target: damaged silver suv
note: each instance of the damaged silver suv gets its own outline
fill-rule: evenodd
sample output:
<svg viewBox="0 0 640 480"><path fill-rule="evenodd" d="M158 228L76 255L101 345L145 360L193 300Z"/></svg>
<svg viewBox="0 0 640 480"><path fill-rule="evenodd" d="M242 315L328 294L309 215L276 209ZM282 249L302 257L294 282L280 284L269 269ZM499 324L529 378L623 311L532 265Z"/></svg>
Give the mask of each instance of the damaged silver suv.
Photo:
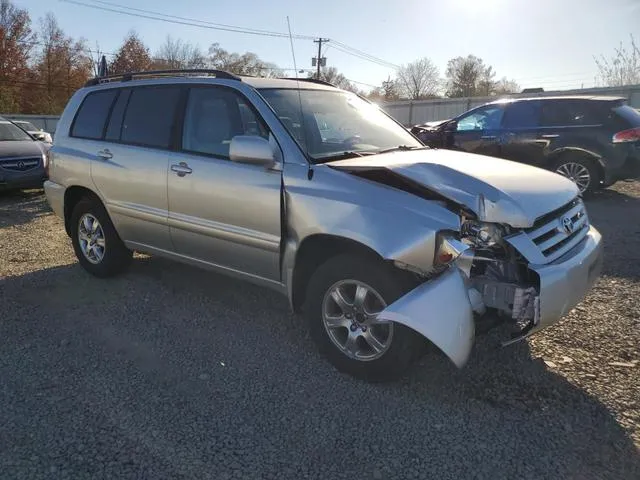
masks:
<svg viewBox="0 0 640 480"><path fill-rule="evenodd" d="M303 312L318 348L338 370L372 381L398 378L428 343L436 346L460 368L468 361L479 322L488 317L511 322L514 332L504 343L518 341L557 321L584 297L599 276L602 261L601 235L592 227L575 184L554 172L481 155L428 148L377 107L358 96L314 80L245 78L219 71L163 71L97 78L73 95L59 122L49 160L49 179L45 185L48 202L63 220L80 263L90 273L102 278L124 271L136 250L214 270L272 288L288 296L293 311Z"/></svg>

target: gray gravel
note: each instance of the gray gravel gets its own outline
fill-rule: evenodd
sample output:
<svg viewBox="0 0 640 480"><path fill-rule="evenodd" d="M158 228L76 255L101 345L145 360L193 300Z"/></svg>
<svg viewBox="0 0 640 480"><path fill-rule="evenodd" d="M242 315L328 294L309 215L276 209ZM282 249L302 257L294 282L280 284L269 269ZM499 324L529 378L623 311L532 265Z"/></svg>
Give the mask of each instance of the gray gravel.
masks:
<svg viewBox="0 0 640 480"><path fill-rule="evenodd" d="M592 220L605 234L607 259L604 276L588 299L563 321L528 341L505 349L499 348L500 331L481 337L468 366L459 372L438 355L427 356L400 383L372 386L339 374L317 355L301 321L290 314L285 299L272 292L159 259L138 255L130 272L114 280L95 280L79 268L60 221L51 214L40 193L0 194L0 473L1 479L113 478L312 479L509 478L553 479L640 478L640 323L640 263L640 183L623 183L588 203Z"/></svg>

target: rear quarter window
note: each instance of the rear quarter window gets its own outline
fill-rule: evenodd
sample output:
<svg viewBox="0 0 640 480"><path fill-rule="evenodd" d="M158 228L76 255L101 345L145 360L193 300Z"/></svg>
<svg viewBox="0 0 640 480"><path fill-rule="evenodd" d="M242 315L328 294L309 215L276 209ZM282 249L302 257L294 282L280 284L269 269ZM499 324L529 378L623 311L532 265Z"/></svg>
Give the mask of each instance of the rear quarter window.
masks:
<svg viewBox="0 0 640 480"><path fill-rule="evenodd" d="M637 110L628 105L621 105L612 109L613 114L617 117L620 121L621 126L628 128L633 128L640 127L640 111Z"/></svg>
<svg viewBox="0 0 640 480"><path fill-rule="evenodd" d="M83 101L76 115L71 130L71 136L76 137L92 139L100 139L102 138L105 125L111 106L117 94L117 90L107 90L89 93Z"/></svg>

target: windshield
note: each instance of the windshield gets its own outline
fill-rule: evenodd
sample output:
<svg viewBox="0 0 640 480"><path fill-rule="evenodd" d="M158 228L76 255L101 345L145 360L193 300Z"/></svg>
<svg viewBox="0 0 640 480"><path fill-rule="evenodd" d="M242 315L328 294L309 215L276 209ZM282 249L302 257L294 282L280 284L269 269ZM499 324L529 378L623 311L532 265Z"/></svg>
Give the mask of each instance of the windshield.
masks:
<svg viewBox="0 0 640 480"><path fill-rule="evenodd" d="M0 141L12 141L29 140L33 139L23 130L12 123L7 121L0 121Z"/></svg>
<svg viewBox="0 0 640 480"><path fill-rule="evenodd" d="M289 89L261 89L260 92L274 110L289 132L313 161L318 162L328 160L347 153L357 154L374 153L399 147L408 148L418 148L424 146L402 127L390 118L376 106L361 99L356 95L349 92L335 90Z"/></svg>
<svg viewBox="0 0 640 480"><path fill-rule="evenodd" d="M27 131L38 131L38 128L33 125L32 123L25 121L21 121L19 122L15 122L17 125Z"/></svg>

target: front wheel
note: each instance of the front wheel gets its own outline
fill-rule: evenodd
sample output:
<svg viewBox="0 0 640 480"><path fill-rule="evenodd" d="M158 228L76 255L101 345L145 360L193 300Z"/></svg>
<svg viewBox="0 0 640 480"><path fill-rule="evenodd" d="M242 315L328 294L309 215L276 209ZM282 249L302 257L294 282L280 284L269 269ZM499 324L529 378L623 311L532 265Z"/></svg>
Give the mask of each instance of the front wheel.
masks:
<svg viewBox="0 0 640 480"><path fill-rule="evenodd" d="M379 321L376 317L383 310L410 289L408 282L394 269L378 260L352 255L341 255L330 259L318 268L310 280L306 295L304 309L312 337L321 352L338 370L367 381L386 381L400 377L420 352L421 338L417 333L403 325L392 322Z"/></svg>

